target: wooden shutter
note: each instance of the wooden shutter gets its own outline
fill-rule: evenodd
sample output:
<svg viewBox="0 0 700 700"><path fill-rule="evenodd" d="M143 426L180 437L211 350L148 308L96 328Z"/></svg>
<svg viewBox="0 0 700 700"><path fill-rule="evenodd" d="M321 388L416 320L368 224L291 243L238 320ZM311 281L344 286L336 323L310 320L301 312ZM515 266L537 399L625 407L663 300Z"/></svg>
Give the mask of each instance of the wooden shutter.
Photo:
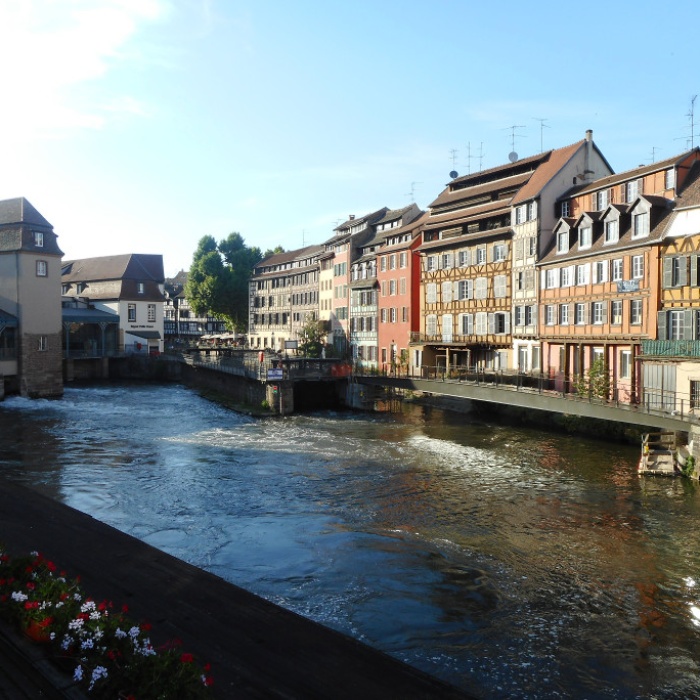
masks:
<svg viewBox="0 0 700 700"><path fill-rule="evenodd" d="M658 339L662 340L666 340L668 338L667 323L667 311L659 311L657 317Z"/></svg>
<svg viewBox="0 0 700 700"><path fill-rule="evenodd" d="M663 271L663 279L662 283L664 288L672 288L673 278L672 274L673 270L673 258L670 256L665 256L662 261Z"/></svg>

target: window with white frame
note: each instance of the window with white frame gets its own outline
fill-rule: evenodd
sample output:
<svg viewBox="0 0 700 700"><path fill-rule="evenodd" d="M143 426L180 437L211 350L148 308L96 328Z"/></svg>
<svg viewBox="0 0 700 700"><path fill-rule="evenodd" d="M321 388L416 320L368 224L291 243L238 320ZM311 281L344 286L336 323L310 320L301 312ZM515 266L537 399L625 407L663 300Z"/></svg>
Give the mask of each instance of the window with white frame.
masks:
<svg viewBox="0 0 700 700"><path fill-rule="evenodd" d="M475 315L475 335L486 335L488 332L488 312L477 312Z"/></svg>
<svg viewBox="0 0 700 700"><path fill-rule="evenodd" d="M437 255L429 255L426 259L426 271L431 272L437 269Z"/></svg>
<svg viewBox="0 0 700 700"><path fill-rule="evenodd" d="M407 254L405 251L400 253L399 258L399 267L403 269L407 267Z"/></svg>
<svg viewBox="0 0 700 700"><path fill-rule="evenodd" d="M525 215L525 208L522 206L516 206L515 209L515 225L523 223Z"/></svg>
<svg viewBox="0 0 700 700"><path fill-rule="evenodd" d="M431 314L426 316L426 335L431 336L435 336L437 332L437 315Z"/></svg>
<svg viewBox="0 0 700 700"><path fill-rule="evenodd" d="M498 275L494 277L494 298L504 298L507 293L507 275Z"/></svg>
<svg viewBox="0 0 700 700"><path fill-rule="evenodd" d="M605 311L604 302L600 301L592 302L592 322L595 324L600 325L605 322Z"/></svg>
<svg viewBox="0 0 700 700"><path fill-rule="evenodd" d="M389 256L389 269L392 270L396 269L396 262L397 262L395 254L393 254Z"/></svg>
<svg viewBox="0 0 700 700"><path fill-rule="evenodd" d="M593 282L594 284L606 282L608 281L609 260L603 260L601 261L597 261L593 263Z"/></svg>
<svg viewBox="0 0 700 700"><path fill-rule="evenodd" d="M642 323L642 300L630 300L630 323L633 325L638 325Z"/></svg>
<svg viewBox="0 0 700 700"><path fill-rule="evenodd" d="M620 352L619 375L619 379L631 379L632 356L630 350L623 350Z"/></svg>
<svg viewBox="0 0 700 700"><path fill-rule="evenodd" d="M386 323L387 321L387 310L386 308L382 308L380 312L380 317L381 323Z"/></svg>
<svg viewBox="0 0 700 700"><path fill-rule="evenodd" d="M44 245L44 236L43 232L35 231L34 234L34 243L35 247L43 247Z"/></svg>
<svg viewBox="0 0 700 700"><path fill-rule="evenodd" d="M527 252L528 256L532 256L536 255L537 251L537 236L532 236L527 239Z"/></svg>
<svg viewBox="0 0 700 700"><path fill-rule="evenodd" d="M489 332L500 335L510 332L509 323L510 318L509 314L502 312L496 312L490 315L490 323L492 323L492 327Z"/></svg>
<svg viewBox="0 0 700 700"><path fill-rule="evenodd" d="M640 212L633 215L633 225L632 238L636 239L648 236L650 231L650 221L649 212Z"/></svg>
<svg viewBox="0 0 700 700"><path fill-rule="evenodd" d="M492 249L492 253L493 261L498 262L506 260L507 254L507 246L504 244L495 244Z"/></svg>
<svg viewBox="0 0 700 700"><path fill-rule="evenodd" d="M556 321L556 305L552 304L545 305L545 324L549 326L555 325Z"/></svg>
<svg viewBox="0 0 700 700"><path fill-rule="evenodd" d="M642 279L644 276L644 255L633 255L632 258L632 279Z"/></svg>
<svg viewBox="0 0 700 700"><path fill-rule="evenodd" d="M135 322L137 317L136 316L136 304L131 303L129 304L128 305L128 315L127 317L129 322Z"/></svg>
<svg viewBox="0 0 700 700"><path fill-rule="evenodd" d="M568 230L560 232L557 236L557 253L564 253L568 252L569 248L569 234Z"/></svg>
<svg viewBox="0 0 700 700"><path fill-rule="evenodd" d="M381 256L380 259L380 271L386 271L387 267L387 256Z"/></svg>
<svg viewBox="0 0 700 700"><path fill-rule="evenodd" d="M458 283L458 300L467 300L473 298L473 280L469 279L464 280L460 280Z"/></svg>
<svg viewBox="0 0 700 700"><path fill-rule="evenodd" d="M389 295L392 296L396 295L397 287L396 280L392 278L389 282Z"/></svg>
<svg viewBox="0 0 700 700"><path fill-rule="evenodd" d="M672 310L668 312L667 323L668 340L684 340L684 320L685 312L682 308L677 310Z"/></svg>
<svg viewBox="0 0 700 700"><path fill-rule="evenodd" d="M551 268L546 270L546 288L551 289L558 288L560 284L560 268Z"/></svg>
<svg viewBox="0 0 700 700"><path fill-rule="evenodd" d="M623 258L619 258L612 261L612 281L616 282L623 280Z"/></svg>
<svg viewBox="0 0 700 700"><path fill-rule="evenodd" d="M40 335L38 338L38 351L43 352L48 351L48 336L44 335Z"/></svg>
<svg viewBox="0 0 700 700"><path fill-rule="evenodd" d="M561 287L564 288L568 287L573 286L575 277L575 266L568 266L561 269Z"/></svg>
<svg viewBox="0 0 700 700"><path fill-rule="evenodd" d="M396 323L397 319L397 308L393 306L390 310L390 322L392 323Z"/></svg>
<svg viewBox="0 0 700 700"><path fill-rule="evenodd" d="M676 169L672 168L665 171L664 178L664 185L665 189L673 189L675 186L676 177L675 179L675 170Z"/></svg>
<svg viewBox="0 0 700 700"><path fill-rule="evenodd" d="M605 221L605 232L604 243L607 244L615 243L619 241L619 223L617 219Z"/></svg>
<svg viewBox="0 0 700 700"><path fill-rule="evenodd" d="M458 263L459 267L465 267L470 265L471 256L469 249L465 249L458 252Z"/></svg>
<svg viewBox="0 0 700 700"><path fill-rule="evenodd" d="M591 247L592 243L592 226L582 226L579 230L579 249L586 249Z"/></svg>
<svg viewBox="0 0 700 700"><path fill-rule="evenodd" d="M149 303L147 307L147 319L149 323L155 323L156 319L156 305Z"/></svg>
<svg viewBox="0 0 700 700"><path fill-rule="evenodd" d="M639 180L634 180L623 185L624 195L624 201L628 203L633 202L637 198L639 191Z"/></svg>
<svg viewBox="0 0 700 700"><path fill-rule="evenodd" d="M402 306L402 322L404 322L405 323L409 321L409 307L404 306L403 308Z"/></svg>
<svg viewBox="0 0 700 700"><path fill-rule="evenodd" d="M525 326L531 326L534 324L535 316L535 311L536 307L532 305L525 306Z"/></svg>
<svg viewBox="0 0 700 700"><path fill-rule="evenodd" d="M436 303L437 299L437 283L429 283L425 285L426 293L426 303Z"/></svg>
<svg viewBox="0 0 700 700"><path fill-rule="evenodd" d="M514 309L514 323L516 327L524 325L524 306L516 306Z"/></svg>
<svg viewBox="0 0 700 700"><path fill-rule="evenodd" d="M453 338L453 318L451 314L444 314L442 317L442 342L452 342Z"/></svg>
<svg viewBox="0 0 700 700"><path fill-rule="evenodd" d="M623 309L621 300L613 300L611 303L611 325L622 325L622 313Z"/></svg>
<svg viewBox="0 0 700 700"><path fill-rule="evenodd" d="M473 327L473 314L460 314L460 329L462 335L472 335L474 330Z"/></svg>
<svg viewBox="0 0 700 700"><path fill-rule="evenodd" d="M590 280L590 263L585 263L577 266L576 273L577 277L576 280L576 284L579 286L588 284Z"/></svg>
<svg viewBox="0 0 700 700"><path fill-rule="evenodd" d="M561 217L570 217L571 208L570 201L567 200L560 203L560 213Z"/></svg>
<svg viewBox="0 0 700 700"><path fill-rule="evenodd" d="M574 313L575 318L574 321L576 325L584 325L586 322L586 303L575 303Z"/></svg>
<svg viewBox="0 0 700 700"><path fill-rule="evenodd" d="M443 281L441 288L441 299L443 303L451 303L452 299L453 285L451 281Z"/></svg>
<svg viewBox="0 0 700 700"><path fill-rule="evenodd" d="M452 252L442 254L441 259L441 269L451 269L453 266L453 259L454 257Z"/></svg>
<svg viewBox="0 0 700 700"><path fill-rule="evenodd" d="M405 277L401 277L399 283L400 293L401 295L405 295L407 290L407 282Z"/></svg>
<svg viewBox="0 0 700 700"><path fill-rule="evenodd" d="M488 295L488 281L486 277L480 277L476 278L474 286L474 299L486 299Z"/></svg>
<svg viewBox="0 0 700 700"><path fill-rule="evenodd" d="M531 221L537 217L537 203L534 201L527 203L527 219Z"/></svg>
<svg viewBox="0 0 700 700"><path fill-rule="evenodd" d="M144 294L145 289L144 284L143 282L138 282L137 285L137 292L139 295Z"/></svg>
<svg viewBox="0 0 700 700"><path fill-rule="evenodd" d="M486 246L479 246L476 250L476 264L486 264L486 252L487 254Z"/></svg>
<svg viewBox="0 0 700 700"><path fill-rule="evenodd" d="M569 325L569 304L561 304L559 307L559 324L565 326Z"/></svg>
<svg viewBox="0 0 700 700"><path fill-rule="evenodd" d="M42 260L36 260L36 276L41 277L46 277L48 273L47 262Z"/></svg>

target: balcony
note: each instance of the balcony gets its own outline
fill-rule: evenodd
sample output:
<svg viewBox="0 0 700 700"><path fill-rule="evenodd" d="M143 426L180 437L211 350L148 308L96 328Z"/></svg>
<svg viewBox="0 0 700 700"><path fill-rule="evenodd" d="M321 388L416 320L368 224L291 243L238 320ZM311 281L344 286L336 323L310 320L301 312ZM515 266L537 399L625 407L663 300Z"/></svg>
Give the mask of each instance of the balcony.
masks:
<svg viewBox="0 0 700 700"><path fill-rule="evenodd" d="M681 358L685 357L700 358L700 340L641 340L642 354L647 357L670 357Z"/></svg>

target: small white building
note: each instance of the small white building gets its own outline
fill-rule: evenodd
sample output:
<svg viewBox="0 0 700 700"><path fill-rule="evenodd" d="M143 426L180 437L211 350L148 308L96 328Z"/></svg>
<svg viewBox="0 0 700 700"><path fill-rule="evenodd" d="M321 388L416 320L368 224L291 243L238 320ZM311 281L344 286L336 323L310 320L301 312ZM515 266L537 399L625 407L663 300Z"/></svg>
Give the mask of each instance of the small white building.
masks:
<svg viewBox="0 0 700 700"><path fill-rule="evenodd" d="M72 298L85 302L95 309L116 315L119 319L118 351L129 354L155 354L163 351L164 326L164 272L162 255L150 254L126 254L122 255L88 258L64 262L61 277L63 299Z"/></svg>

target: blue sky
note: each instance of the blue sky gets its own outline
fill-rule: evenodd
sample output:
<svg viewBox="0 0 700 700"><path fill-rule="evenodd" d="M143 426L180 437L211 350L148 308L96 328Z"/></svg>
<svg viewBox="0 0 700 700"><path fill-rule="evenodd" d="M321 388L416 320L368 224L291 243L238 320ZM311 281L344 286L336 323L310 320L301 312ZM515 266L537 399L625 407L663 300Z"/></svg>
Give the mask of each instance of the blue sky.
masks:
<svg viewBox="0 0 700 700"><path fill-rule="evenodd" d="M25 195L54 226L67 259L132 252L164 254L166 276L188 268L199 238L211 234L218 240L237 230L250 246L295 248L326 241L341 220L386 206L397 209L414 201L424 209L443 189L453 168L461 175L506 163L513 148L521 157L580 141L588 128L616 173L678 154L691 146L691 99L700 92L700 66L694 34L700 19L700 2L684 0L665 6L657 2L615 3L594 0L584 3L446 0L354 0L347 2L296 0L5 0L0 5L0 60L4 99L0 114L0 199ZM700 99L695 106L695 145L700 145Z"/></svg>

